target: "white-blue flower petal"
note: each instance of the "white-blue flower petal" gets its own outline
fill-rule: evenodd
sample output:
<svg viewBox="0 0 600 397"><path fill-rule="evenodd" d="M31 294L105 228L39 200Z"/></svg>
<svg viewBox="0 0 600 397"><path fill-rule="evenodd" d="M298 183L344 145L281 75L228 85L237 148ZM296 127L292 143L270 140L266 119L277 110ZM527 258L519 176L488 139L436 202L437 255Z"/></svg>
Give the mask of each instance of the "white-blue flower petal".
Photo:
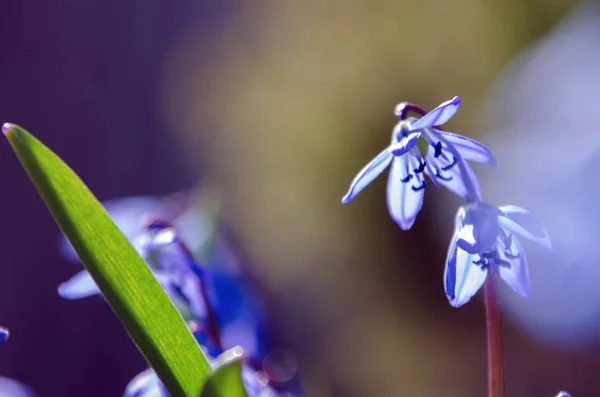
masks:
<svg viewBox="0 0 600 397"><path fill-rule="evenodd" d="M515 206L510 205L499 207L499 208L505 216L498 216L499 225L507 232L521 236L547 248L551 248L551 243L549 235L546 232L535 220L531 214L525 209Z"/></svg>
<svg viewBox="0 0 600 397"><path fill-rule="evenodd" d="M125 391L123 397L167 397L168 395L155 372L150 367L133 378L127 386Z"/></svg>
<svg viewBox="0 0 600 397"><path fill-rule="evenodd" d="M411 150L416 144L421 135L421 132L413 132L408 135L400 140L399 142L391 144L388 149L393 155L398 157L403 155Z"/></svg>
<svg viewBox="0 0 600 397"><path fill-rule="evenodd" d="M498 266L498 273L501 279L514 291L521 296L526 298L531 296L531 284L526 254L517 238L513 236L511 239L510 257L505 254L504 250L500 249L498 253L500 258L510 263L510 268L503 266ZM501 247L506 248L501 242ZM515 258L511 256L519 256Z"/></svg>
<svg viewBox="0 0 600 397"><path fill-rule="evenodd" d="M388 166L394 157L387 147L365 166L357 175L352 182L348 191L341 201L344 204L351 202L357 194L361 191L378 176L382 173L384 169Z"/></svg>
<svg viewBox="0 0 600 397"><path fill-rule="evenodd" d="M458 247L458 240L462 239L471 244L475 244L472 225L463 225L462 222L465 214L462 208L457 213L455 229L448 252L444 276L444 282L446 294L451 306L456 308L461 306L468 302L471 298L481 287L485 281L488 272L487 269L483 270L478 266L472 263L477 259L475 255L469 254Z"/></svg>
<svg viewBox="0 0 600 397"><path fill-rule="evenodd" d="M529 211L520 207L512 205L507 205L505 206L500 206L499 208L505 216L520 226L536 238L541 240L543 245L550 247L551 243L548 233L541 226Z"/></svg>
<svg viewBox="0 0 600 397"><path fill-rule="evenodd" d="M497 166L497 161L487 147L477 141L467 137L449 132L436 129L436 133L442 136L446 141L454 146L459 152L464 160L477 162L486 164L490 166Z"/></svg>
<svg viewBox="0 0 600 397"><path fill-rule="evenodd" d="M388 179L387 190L387 202L389 213L396 223L404 230L410 229L414 223L423 203L424 192L426 184L424 180L423 173L415 173L414 169L419 167L419 161L412 153L408 153L404 156L393 159ZM410 180L406 181L407 177Z"/></svg>
<svg viewBox="0 0 600 397"><path fill-rule="evenodd" d="M73 276L68 280L59 285L58 290L58 294L63 298L73 300L100 294L100 291L90 274L85 270L83 270Z"/></svg>
<svg viewBox="0 0 600 397"><path fill-rule="evenodd" d="M411 125L411 130L415 131L420 129L443 125L445 123L456 113L461 104L461 100L457 95L455 97L441 104Z"/></svg>
<svg viewBox="0 0 600 397"><path fill-rule="evenodd" d="M481 201L482 195L480 184L472 168L463 160L464 169L467 174L466 178L469 178L474 189L474 193L477 197L470 197L471 194L465 183L465 177L462 173L459 164L451 165L440 157L434 158L435 148L429 145L427 157L428 164L434 164L434 172L428 167L426 171L431 179L436 179L440 185L446 188L466 201ZM431 175L432 171L436 174Z"/></svg>

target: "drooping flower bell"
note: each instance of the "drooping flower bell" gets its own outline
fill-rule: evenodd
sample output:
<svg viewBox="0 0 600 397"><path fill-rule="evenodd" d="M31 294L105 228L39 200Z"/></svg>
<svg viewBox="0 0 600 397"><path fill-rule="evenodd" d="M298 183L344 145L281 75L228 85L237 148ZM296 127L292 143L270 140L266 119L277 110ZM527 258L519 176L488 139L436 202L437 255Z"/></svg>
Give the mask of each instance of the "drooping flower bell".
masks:
<svg viewBox="0 0 600 397"><path fill-rule="evenodd" d="M411 228L422 206L425 189L429 184L423 175L428 175L435 186L444 186L468 202L481 201L481 193L479 184L474 173L465 160L479 162L495 167L496 161L488 149L478 142L469 138L435 128L447 122L456 112L461 104L460 97L453 97L426 114L419 106L403 102L396 107L395 114L401 119L393 129L391 143L359 172L352 182L348 191L342 199L342 203L348 203L391 164L387 188L387 202L390 215L402 229L407 230ZM427 144L427 152L423 155L416 143L422 136ZM407 116L409 111L415 111L423 115L419 119Z"/></svg>
<svg viewBox="0 0 600 397"><path fill-rule="evenodd" d="M473 295L480 289L489 273L493 276L498 276L520 295L526 297L530 295L531 288L526 255L518 239L520 237L530 240L546 248L551 248L550 240L544 229L539 226L528 211L519 207L511 206L494 207L480 202L465 205L459 209L456 216L454 233L449 247L444 275L446 296L453 307L458 307L468 302Z"/></svg>

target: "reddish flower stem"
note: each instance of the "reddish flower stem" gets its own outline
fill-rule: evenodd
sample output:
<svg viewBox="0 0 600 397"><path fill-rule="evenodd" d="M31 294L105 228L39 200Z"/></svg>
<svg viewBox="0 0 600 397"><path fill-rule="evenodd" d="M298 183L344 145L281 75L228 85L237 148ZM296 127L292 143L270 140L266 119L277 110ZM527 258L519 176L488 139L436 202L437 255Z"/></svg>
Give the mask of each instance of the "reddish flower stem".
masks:
<svg viewBox="0 0 600 397"><path fill-rule="evenodd" d="M496 278L489 275L486 280L484 288L485 298L487 336L488 370L488 397L504 397L504 385L503 368L502 345L501 317L499 304L496 291Z"/></svg>
<svg viewBox="0 0 600 397"><path fill-rule="evenodd" d="M402 102L396 106L394 111L395 115L399 117L401 120L405 120L409 112L413 112L418 114L423 117L427 112L422 108L415 104L407 102Z"/></svg>

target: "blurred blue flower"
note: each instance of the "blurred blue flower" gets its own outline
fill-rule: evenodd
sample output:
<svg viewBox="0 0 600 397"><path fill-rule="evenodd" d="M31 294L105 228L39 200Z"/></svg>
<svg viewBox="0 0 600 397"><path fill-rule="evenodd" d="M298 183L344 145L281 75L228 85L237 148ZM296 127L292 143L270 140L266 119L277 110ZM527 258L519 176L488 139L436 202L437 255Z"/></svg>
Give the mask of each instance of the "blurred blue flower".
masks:
<svg viewBox="0 0 600 397"><path fill-rule="evenodd" d="M0 376L0 397L36 397L36 394L29 387L22 383L10 378Z"/></svg>
<svg viewBox="0 0 600 397"><path fill-rule="evenodd" d="M147 262L160 284L171 298L185 319L199 319L206 317L206 304L202 295L204 278L208 276L201 266L197 265L191 253L170 224L162 222L149 221L131 241L142 257ZM59 286L59 294L68 299L76 299L101 293L88 272L84 270Z"/></svg>
<svg viewBox="0 0 600 397"><path fill-rule="evenodd" d="M562 391L558 393L556 397L572 397L569 393Z"/></svg>
<svg viewBox="0 0 600 397"><path fill-rule="evenodd" d="M424 176L428 175L435 186L444 186L468 202L481 201L481 191L476 176L465 160L485 163L491 166L496 165L496 161L488 149L477 141L435 128L447 122L456 112L461 104L459 96L443 103L419 119L405 117L410 110L423 112L418 106L405 103L398 105L395 112L401 118L393 129L391 143L359 172L352 182L347 193L342 199L342 203L348 203L391 164L387 188L387 205L391 216L402 229L407 230L411 228L422 206L425 188L429 185ZM428 145L427 153L423 156L416 142L422 135Z"/></svg>
<svg viewBox="0 0 600 397"><path fill-rule="evenodd" d="M133 378L127 386L123 397L155 397L168 396L168 393L152 368L148 368Z"/></svg>
<svg viewBox="0 0 600 397"><path fill-rule="evenodd" d="M264 342L266 326L262 307L239 278L230 274L222 268L217 266L210 267L199 264L172 224L164 221L147 218L146 224L137 235L132 238L133 244L150 267L153 273L184 319L195 322L197 327L202 327L209 330L206 334L211 336L212 340L203 341L204 346L225 348L241 345L255 361L261 362L268 349ZM61 295L73 299L101 293L87 271L83 271L58 287Z"/></svg>
<svg viewBox="0 0 600 397"><path fill-rule="evenodd" d="M5 328L1 327L0 328L0 347L4 345L7 342L10 335L9 330Z"/></svg>
<svg viewBox="0 0 600 397"><path fill-rule="evenodd" d="M182 238L190 248L194 251L205 242L207 231L207 221L201 212L190 206L191 194L187 192L179 192L164 197L142 196L132 196L104 201L102 204L120 230L130 241L140 233L141 221L145 215L149 215L163 219L168 219L177 227ZM66 238L62 235L59 244L59 249L64 258L72 262L79 262L79 258Z"/></svg>
<svg viewBox="0 0 600 397"><path fill-rule="evenodd" d="M23 384L15 380L8 378L0 376L0 397L35 397L35 393L29 388ZM10 333L7 328L0 327L0 347L4 345L8 341Z"/></svg>
<svg viewBox="0 0 600 397"><path fill-rule="evenodd" d="M229 348L242 346L247 363L256 369L273 367L285 369L284 374L279 371L266 372L272 382L285 383L286 390L300 388L294 375L297 367L289 364L296 361L292 354L273 354L264 304L258 293L246 259L233 234L226 223L213 217L212 222L218 221L218 225L209 224L198 215L192 215L190 210L178 208L178 199L166 211L164 201L146 197L134 197L110 202L105 206L113 219L146 262L161 285L185 319L189 321L199 344L205 347L208 354L215 357ZM59 294L68 299L76 299L93 295L100 295L100 291L87 271L83 271L59 286ZM203 255L203 264L197 260L190 247L210 248ZM145 385L147 377L141 374L134 384ZM196 212L202 212L203 208L194 207ZM201 228L201 233L192 231Z"/></svg>
<svg viewBox="0 0 600 397"><path fill-rule="evenodd" d="M202 215L187 206L188 196L182 192L161 199L147 196L136 196L106 201L103 205L115 223L136 249L140 255L144 256L145 241L136 239L143 231L142 219L146 216L151 216L163 219L169 219L176 226L183 241L193 250L197 249L207 238ZM58 291L60 296L66 299L78 299L99 294L100 292L95 283L87 271L83 270L59 286ZM59 244L59 248L64 257L71 261L80 261L67 239L63 235Z"/></svg>
<svg viewBox="0 0 600 397"><path fill-rule="evenodd" d="M169 395L155 373L152 369L147 369L135 377L127 386L123 397L168 397ZM248 365L242 363L241 374L242 378L248 397L277 397L292 396L288 393L280 393L276 391L268 385L268 381L265 375L253 369ZM243 348L238 347L234 347L222 353L214 359L208 354L207 358L213 370L231 362L242 359Z"/></svg>
<svg viewBox="0 0 600 397"><path fill-rule="evenodd" d="M457 212L454 232L448 252L444 276L446 294L452 307L458 307L468 302L483 284L489 272L494 276L498 275L518 294L525 297L529 296L531 289L526 255L517 237L523 237L547 248L551 247L550 239L545 231L535 221L528 211L516 206L493 207L484 203L478 202L463 206Z"/></svg>

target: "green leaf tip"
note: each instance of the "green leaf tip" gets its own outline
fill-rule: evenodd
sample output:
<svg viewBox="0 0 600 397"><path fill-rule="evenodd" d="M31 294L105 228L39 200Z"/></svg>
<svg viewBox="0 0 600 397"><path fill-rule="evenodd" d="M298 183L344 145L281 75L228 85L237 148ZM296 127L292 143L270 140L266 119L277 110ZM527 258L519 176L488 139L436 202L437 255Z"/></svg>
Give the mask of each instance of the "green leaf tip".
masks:
<svg viewBox="0 0 600 397"><path fill-rule="evenodd" d="M243 351L239 346L223 353L218 357L216 362L217 368L208 379L202 391L200 397L248 397L241 373L242 369L242 355Z"/></svg>
<svg viewBox="0 0 600 397"><path fill-rule="evenodd" d="M4 123L2 127L2 132L6 135L7 135L15 129L15 125L10 123Z"/></svg>
<svg viewBox="0 0 600 397"><path fill-rule="evenodd" d="M195 339L182 318L144 261L117 227L102 206L76 174L53 152L25 130L15 124L5 123L2 129L17 156L56 222L73 246L85 267L89 272L132 339L161 380L171 396L196 397L200 395L211 369Z"/></svg>

